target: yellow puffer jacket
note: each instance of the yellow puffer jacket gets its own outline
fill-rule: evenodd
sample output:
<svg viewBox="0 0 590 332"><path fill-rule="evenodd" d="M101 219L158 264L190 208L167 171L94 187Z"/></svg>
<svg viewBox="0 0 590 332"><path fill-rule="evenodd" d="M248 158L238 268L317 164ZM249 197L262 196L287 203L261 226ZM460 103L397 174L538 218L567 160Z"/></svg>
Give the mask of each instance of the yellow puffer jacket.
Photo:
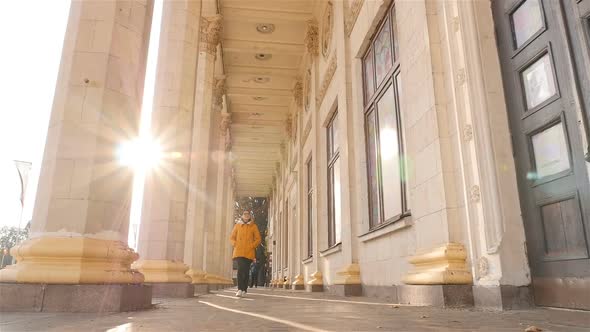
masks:
<svg viewBox="0 0 590 332"><path fill-rule="evenodd" d="M233 258L242 257L247 258L253 260L255 257L255 250L261 242L261 237L257 225L253 222L249 222L247 225L240 221L236 224L235 224L231 234L230 240L233 247L234 247L233 254Z"/></svg>

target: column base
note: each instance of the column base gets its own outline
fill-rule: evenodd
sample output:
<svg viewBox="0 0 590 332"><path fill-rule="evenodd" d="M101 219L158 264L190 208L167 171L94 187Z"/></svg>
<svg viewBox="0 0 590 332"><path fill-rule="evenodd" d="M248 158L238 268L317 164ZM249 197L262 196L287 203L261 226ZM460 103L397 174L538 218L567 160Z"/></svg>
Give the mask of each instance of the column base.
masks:
<svg viewBox="0 0 590 332"><path fill-rule="evenodd" d="M409 258L409 262L414 266L414 270L407 273L403 280L404 284L419 285L468 285L472 284L472 275L466 263L467 254L463 245L458 243L448 243L432 249L422 251Z"/></svg>
<svg viewBox="0 0 590 332"><path fill-rule="evenodd" d="M141 260L136 262L132 266L132 268L136 269L144 275L145 281L147 283L189 283L192 281L191 277L184 273L189 269L188 266L181 262L169 260Z"/></svg>
<svg viewBox="0 0 590 332"><path fill-rule="evenodd" d="M324 291L323 282L323 276L321 272L317 271L310 275L310 279L307 284L306 287L306 291L311 292L322 292Z"/></svg>
<svg viewBox="0 0 590 332"><path fill-rule="evenodd" d="M11 249L11 254L17 259L17 264L12 265L0 271L0 282L11 283L17 283L73 285L88 284L138 284L144 282L144 276L130 267L132 262L138 259L138 255L123 242L83 237L57 237L44 236L29 239Z"/></svg>
<svg viewBox="0 0 590 332"><path fill-rule="evenodd" d="M99 285L89 284L75 285L30 283L32 284L0 283L0 312L57 312L86 313L103 313L133 311L149 309L152 307L152 287L144 284L105 284Z"/></svg>
<svg viewBox="0 0 590 332"><path fill-rule="evenodd" d="M193 284L207 284L207 273L204 271L196 269L189 269L186 273L191 279Z"/></svg>
<svg viewBox="0 0 590 332"><path fill-rule="evenodd" d="M392 303L398 303L398 293L397 286L394 285L390 286L363 285L363 296L382 299L386 300Z"/></svg>
<svg viewBox="0 0 590 332"><path fill-rule="evenodd" d="M329 292L341 296L362 296L362 286L360 276L360 267L357 263L353 263L346 266L341 270L337 272L334 284L327 287Z"/></svg>
<svg viewBox="0 0 590 332"><path fill-rule="evenodd" d="M324 290L324 289L323 285L319 284L312 285L308 284L306 286L306 291L309 292L323 292Z"/></svg>
<svg viewBox="0 0 590 332"><path fill-rule="evenodd" d="M473 286L474 305L477 307L494 310L516 310L529 309L534 307L533 297L530 287L524 286L498 285L500 286Z"/></svg>
<svg viewBox="0 0 590 332"><path fill-rule="evenodd" d="M402 304L407 304L419 306L431 306L447 308L468 307L472 307L474 303L473 293L471 285L401 285L397 287L398 302Z"/></svg>
<svg viewBox="0 0 590 332"><path fill-rule="evenodd" d="M195 289L194 285L189 283L151 283L150 286L152 286L152 293L154 298L190 298L194 297Z"/></svg>
<svg viewBox="0 0 590 332"><path fill-rule="evenodd" d="M326 287L327 292L334 295L341 296L362 296L362 285L360 284L334 284Z"/></svg>
<svg viewBox="0 0 590 332"><path fill-rule="evenodd" d="M298 274L294 279L296 280L292 283L292 289L295 290L304 290L305 288L305 284L304 277L302 274Z"/></svg>
<svg viewBox="0 0 590 332"><path fill-rule="evenodd" d="M209 285L207 284L192 284L194 287L194 294L195 296L207 294L209 293Z"/></svg>

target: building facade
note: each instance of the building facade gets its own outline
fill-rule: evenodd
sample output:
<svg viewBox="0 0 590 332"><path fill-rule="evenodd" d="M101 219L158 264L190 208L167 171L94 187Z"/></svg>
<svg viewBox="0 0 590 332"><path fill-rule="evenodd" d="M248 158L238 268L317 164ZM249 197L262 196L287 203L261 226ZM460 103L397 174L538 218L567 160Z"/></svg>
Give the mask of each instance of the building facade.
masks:
<svg viewBox="0 0 590 332"><path fill-rule="evenodd" d="M271 196L274 286L386 297L402 303L423 304L469 301L484 307L514 308L533 304L588 309L584 294L589 289L588 230L589 210L588 161L588 74L588 1L571 2L549 1L348 1L316 2L312 10L318 25L308 27L306 39L316 41L308 45L302 66L303 102L296 100L291 106L291 139L285 141L275 174Z"/></svg>
<svg viewBox="0 0 590 332"><path fill-rule="evenodd" d="M590 287L590 167L588 151L590 96L590 0L475 0L471 1L399 0L272 0L83 1L72 3L29 240L12 250L19 263L0 272L0 288L6 292L28 286L46 293L53 287L83 286L100 293L102 287L135 294L138 309L147 303L146 283L160 296L192 296L194 289L205 290L229 284L232 273L229 242L235 197L268 197L270 205L267 243L272 261L271 286L348 295L367 295L415 305L473 305L501 310L536 305L590 309L587 291ZM150 135L161 145L160 161L147 175L137 254L126 245L133 172L118 161L120 146L138 135L148 49L154 7L162 5ZM10 307L17 299L5 296L0 304ZM123 311L131 304L118 304Z"/></svg>

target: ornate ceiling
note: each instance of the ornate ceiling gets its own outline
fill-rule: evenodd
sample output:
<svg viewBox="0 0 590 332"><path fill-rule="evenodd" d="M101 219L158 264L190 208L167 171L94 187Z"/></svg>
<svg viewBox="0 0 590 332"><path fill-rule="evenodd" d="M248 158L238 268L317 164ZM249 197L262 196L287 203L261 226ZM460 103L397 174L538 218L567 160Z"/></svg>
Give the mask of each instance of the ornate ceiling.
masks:
<svg viewBox="0 0 590 332"><path fill-rule="evenodd" d="M223 19L222 51L229 110L232 114L232 145L237 195L265 196L269 194L276 163L280 160L280 147L287 134L285 128L290 106L294 99L293 92L297 80L301 75L300 67L305 47L304 41L307 22L311 17L312 0L220 0L220 9Z"/></svg>

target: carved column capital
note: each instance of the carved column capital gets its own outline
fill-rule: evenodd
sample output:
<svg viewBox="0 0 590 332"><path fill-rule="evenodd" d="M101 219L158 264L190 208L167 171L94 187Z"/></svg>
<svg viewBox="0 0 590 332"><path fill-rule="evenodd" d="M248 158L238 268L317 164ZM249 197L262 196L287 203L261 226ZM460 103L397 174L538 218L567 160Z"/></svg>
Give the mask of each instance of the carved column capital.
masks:
<svg viewBox="0 0 590 332"><path fill-rule="evenodd" d="M307 52L312 55L319 55L319 35L318 24L315 19L311 19L307 21L306 33L304 41L306 46Z"/></svg>
<svg viewBox="0 0 590 332"><path fill-rule="evenodd" d="M223 30L222 19L221 15L217 14L217 15L205 17L201 17L200 32L200 45L201 49L214 56L215 56L217 48L221 38L221 34Z"/></svg>
<svg viewBox="0 0 590 332"><path fill-rule="evenodd" d="M232 147L231 132L232 131L226 130L227 134L225 136L225 151L227 152L231 151Z"/></svg>
<svg viewBox="0 0 590 332"><path fill-rule="evenodd" d="M287 136L289 139L292 138L293 133L292 122L292 115L291 117L290 113L285 121L285 128L287 135Z"/></svg>
<svg viewBox="0 0 590 332"><path fill-rule="evenodd" d="M226 136L227 133L232 121L231 118L231 113L222 113L221 116L220 128L221 134L222 136Z"/></svg>
<svg viewBox="0 0 590 332"><path fill-rule="evenodd" d="M215 78L213 88L213 104L217 106L219 108L221 108L223 103L223 97L226 93L225 80L225 78Z"/></svg>
<svg viewBox="0 0 590 332"><path fill-rule="evenodd" d="M295 84L294 88L293 89L293 95L295 102L298 107L301 107L303 104L303 82L300 80L298 80Z"/></svg>

